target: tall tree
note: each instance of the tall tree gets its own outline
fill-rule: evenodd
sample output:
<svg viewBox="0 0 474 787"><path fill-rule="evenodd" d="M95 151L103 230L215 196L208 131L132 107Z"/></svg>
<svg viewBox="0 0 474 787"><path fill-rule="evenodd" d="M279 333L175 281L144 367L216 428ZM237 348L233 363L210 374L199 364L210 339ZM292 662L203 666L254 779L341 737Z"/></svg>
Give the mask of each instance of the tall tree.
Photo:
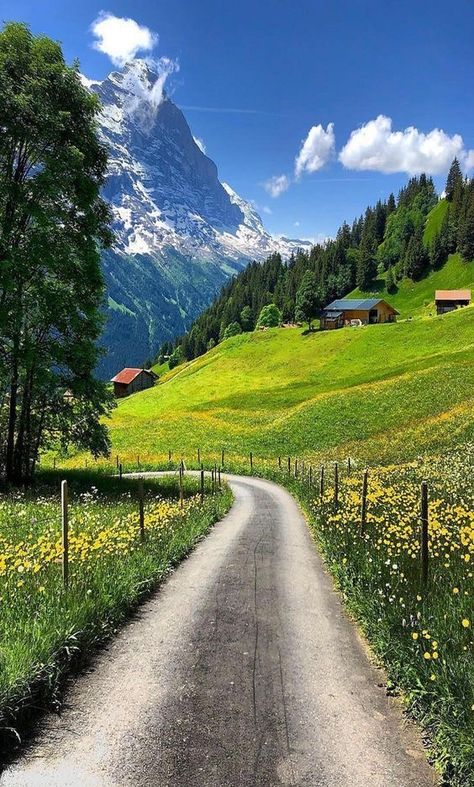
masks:
<svg viewBox="0 0 474 787"><path fill-rule="evenodd" d="M407 276L415 280L419 279L422 275L426 268L428 260L428 256L423 241L422 231L417 233L411 237L408 243L405 256L405 272Z"/></svg>
<svg viewBox="0 0 474 787"><path fill-rule="evenodd" d="M359 255L356 272L356 284L359 289L366 292L370 287L376 275L376 260L374 250L374 245L369 236L363 236L361 242L359 249Z"/></svg>
<svg viewBox="0 0 474 787"><path fill-rule="evenodd" d="M445 190L446 194L446 199L450 202L452 202L457 184L462 184L463 178L459 162L457 158L455 157L452 163L448 174L447 179Z"/></svg>
<svg viewBox="0 0 474 787"><path fill-rule="evenodd" d="M301 283L296 295L296 304L295 317L297 321L308 322L308 329L311 330L312 323L322 305L318 285L317 279L313 271L307 270L303 276Z"/></svg>
<svg viewBox="0 0 474 787"><path fill-rule="evenodd" d="M99 109L98 100L82 86L77 67L66 67L59 45L44 37L34 37L25 25L8 23L0 34L0 365L0 471L8 480L21 481L32 476L39 450L50 441L71 442L99 453L108 451L108 435L100 420L111 404L104 384L94 379L93 372L100 354L96 344L102 329L101 309L104 287L100 267L100 247L110 243L108 208L99 196L107 165L106 152L97 137L96 118Z"/></svg>
<svg viewBox="0 0 474 787"><path fill-rule="evenodd" d="M465 191L464 201L462 213L460 219L458 234L458 244L459 252L465 260L474 260L474 182L472 179Z"/></svg>

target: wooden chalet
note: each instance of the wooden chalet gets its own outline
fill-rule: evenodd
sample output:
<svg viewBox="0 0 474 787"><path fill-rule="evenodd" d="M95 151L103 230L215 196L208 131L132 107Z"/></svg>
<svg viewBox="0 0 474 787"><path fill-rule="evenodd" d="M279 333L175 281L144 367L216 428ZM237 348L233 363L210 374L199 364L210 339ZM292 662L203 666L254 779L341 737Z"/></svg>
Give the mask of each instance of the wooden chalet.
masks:
<svg viewBox="0 0 474 787"><path fill-rule="evenodd" d="M398 311L395 309L383 299L340 299L332 302L323 310L320 320L320 326L322 330L328 330L342 327L348 325L374 324L379 323L395 322Z"/></svg>
<svg viewBox="0 0 474 787"><path fill-rule="evenodd" d="M157 375L153 371L140 368L124 368L116 375L111 380L114 386L114 394L117 399L145 389L152 387L157 379Z"/></svg>
<svg viewBox="0 0 474 787"><path fill-rule="evenodd" d="M436 290L435 295L435 302L437 314L441 314L455 310L455 309L469 305L471 300L471 291L467 289L460 289L456 290Z"/></svg>

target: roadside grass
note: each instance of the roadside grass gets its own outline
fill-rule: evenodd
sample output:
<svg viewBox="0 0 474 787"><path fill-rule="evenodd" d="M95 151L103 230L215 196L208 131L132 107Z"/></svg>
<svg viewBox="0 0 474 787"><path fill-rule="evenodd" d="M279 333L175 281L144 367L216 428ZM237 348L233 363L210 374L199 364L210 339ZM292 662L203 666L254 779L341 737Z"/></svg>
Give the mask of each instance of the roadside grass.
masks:
<svg viewBox="0 0 474 787"><path fill-rule="evenodd" d="M59 493L59 476L46 472L41 474L34 488L0 495L0 742L4 749L12 746L16 728L21 728L33 706L57 704L62 680L72 663L86 657L95 645L110 635L145 593L150 591L230 507L231 495L227 487L217 494L210 494L208 485L203 504L197 494L197 479L185 479L183 509L178 499L179 487L175 477L145 480L145 541L140 539L136 480L111 478L96 472L61 472L61 478L68 477L70 496L70 578L68 590L63 587L60 562L61 544Z"/></svg>
<svg viewBox="0 0 474 787"><path fill-rule="evenodd" d="M187 462L195 462L198 447L203 457L219 459L221 448L238 463L253 455L272 459L280 455L302 455L315 460L342 455L359 456L371 464L409 458L437 446L454 447L460 439L470 439L473 434L474 378L474 307L426 320L303 335L299 329L276 329L233 337L184 367L168 381L119 402L110 422L113 451L128 468L136 469L138 459L151 469L162 465L171 449L175 459L182 455ZM61 460L65 466L84 467L86 456L71 456ZM51 454L44 463L53 462Z"/></svg>
<svg viewBox="0 0 474 787"><path fill-rule="evenodd" d="M474 491L471 471L474 464L474 442L439 457L420 458L409 463L372 469L369 473L367 523L364 534L360 533L362 472L340 465L338 507L334 508L333 475L327 472L324 496L320 499L317 476L310 489L308 472L300 479L273 471L271 476L285 485L297 496L307 513L310 527L347 606L361 626L372 648L388 671L388 690L402 690L408 711L421 722L429 736L431 753L438 769L452 787L474 786ZM429 578L426 587L422 583L420 560L420 480L427 480L429 491Z"/></svg>

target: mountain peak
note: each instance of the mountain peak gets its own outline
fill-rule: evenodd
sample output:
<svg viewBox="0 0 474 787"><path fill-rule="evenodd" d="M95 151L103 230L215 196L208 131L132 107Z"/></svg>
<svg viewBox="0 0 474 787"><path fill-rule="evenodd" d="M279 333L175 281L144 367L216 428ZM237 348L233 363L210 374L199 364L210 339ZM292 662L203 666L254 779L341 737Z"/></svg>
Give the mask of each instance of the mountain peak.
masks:
<svg viewBox="0 0 474 787"><path fill-rule="evenodd" d="M239 196L229 185L220 182L216 165L197 145L183 113L164 92L166 64L158 62L156 69L148 61L136 59L89 88L101 99L102 110L99 120L100 133L109 150L109 168L104 193L112 208L115 246L105 267L113 319L110 325L108 343L116 352L117 333L123 338L123 329L112 328L138 314L150 331L148 347L139 347L118 362L124 365L137 364L146 355L155 351L158 344L182 331L199 310L205 307L228 276L232 276L250 261L264 259L275 251L287 257L297 247L307 244L273 238L266 230L253 205ZM146 293L138 284L148 280ZM134 292L133 300L125 298L125 292Z"/></svg>

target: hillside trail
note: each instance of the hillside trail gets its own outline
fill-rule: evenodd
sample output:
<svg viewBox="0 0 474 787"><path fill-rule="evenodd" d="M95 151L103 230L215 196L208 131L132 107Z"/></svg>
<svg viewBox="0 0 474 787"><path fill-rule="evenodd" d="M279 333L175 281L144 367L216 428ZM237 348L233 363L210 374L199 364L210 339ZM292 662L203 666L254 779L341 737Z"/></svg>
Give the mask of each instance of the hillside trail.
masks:
<svg viewBox="0 0 474 787"><path fill-rule="evenodd" d="M258 785L308 785L320 787L429 787L438 782L426 760L416 729L404 721L400 704L385 695L382 673L371 664L355 628L346 617L295 501L282 487L261 479L227 476L236 500L231 510L103 651L96 656L90 670L69 686L63 711L43 718L28 749L1 775L0 787L24 785L39 787L150 787L254 787Z"/></svg>

